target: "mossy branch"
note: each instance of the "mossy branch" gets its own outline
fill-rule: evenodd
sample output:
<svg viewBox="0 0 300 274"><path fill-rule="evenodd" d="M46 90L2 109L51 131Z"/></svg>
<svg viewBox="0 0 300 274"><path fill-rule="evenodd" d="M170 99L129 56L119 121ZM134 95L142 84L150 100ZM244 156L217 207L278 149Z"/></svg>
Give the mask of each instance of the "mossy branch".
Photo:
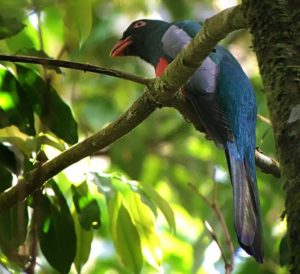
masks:
<svg viewBox="0 0 300 274"><path fill-rule="evenodd" d="M189 46L176 58L161 77L154 80L147 79L130 74L110 69L77 63L33 57L0 55L0 60L4 61L37 63L37 64L67 67L73 69L79 69L117 77L143 84L147 87L147 91L138 99L134 102L132 106L115 121L97 133L70 148L51 160L48 161L32 171L24 175L15 186L0 194L0 212L18 202L23 200L43 185L46 181L74 163L113 143L124 136L145 120L157 107L157 102L161 106L175 108L186 117L198 128L195 116L187 106L183 98L176 92L190 77L218 42L225 37L228 33L246 26L244 19L241 13L241 8L238 6L233 8L227 9L207 20L205 22L201 30L196 36ZM274 173L268 169L268 161L263 160L259 155L256 159L259 166L273 174L279 174L279 169L277 165L275 168L276 172ZM275 163L271 159L269 162Z"/></svg>

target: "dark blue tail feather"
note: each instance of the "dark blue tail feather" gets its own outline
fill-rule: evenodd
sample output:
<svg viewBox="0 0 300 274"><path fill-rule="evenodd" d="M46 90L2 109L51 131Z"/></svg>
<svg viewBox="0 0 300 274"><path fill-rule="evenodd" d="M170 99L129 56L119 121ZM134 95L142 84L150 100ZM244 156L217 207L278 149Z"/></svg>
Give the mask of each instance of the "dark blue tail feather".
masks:
<svg viewBox="0 0 300 274"><path fill-rule="evenodd" d="M246 252L254 257L258 262L263 263L263 257L262 228L259 203L258 194L255 178L250 175L249 168L247 165L247 161L238 151L235 143L229 143L228 141L225 151L233 189L234 211L234 224L238 240L241 246Z"/></svg>

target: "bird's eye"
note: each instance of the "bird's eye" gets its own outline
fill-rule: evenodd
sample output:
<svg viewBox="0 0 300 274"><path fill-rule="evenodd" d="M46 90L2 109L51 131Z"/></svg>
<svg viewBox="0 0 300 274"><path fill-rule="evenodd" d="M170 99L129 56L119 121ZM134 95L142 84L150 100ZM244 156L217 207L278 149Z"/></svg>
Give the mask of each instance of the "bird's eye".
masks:
<svg viewBox="0 0 300 274"><path fill-rule="evenodd" d="M140 28L146 25L146 22L144 21L140 21L136 22L133 26L135 28Z"/></svg>

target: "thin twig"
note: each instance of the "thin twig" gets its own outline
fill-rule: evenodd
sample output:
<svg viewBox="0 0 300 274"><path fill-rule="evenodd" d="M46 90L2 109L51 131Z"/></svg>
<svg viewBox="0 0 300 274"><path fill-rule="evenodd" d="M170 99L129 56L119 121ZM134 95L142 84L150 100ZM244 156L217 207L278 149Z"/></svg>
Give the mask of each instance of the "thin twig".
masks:
<svg viewBox="0 0 300 274"><path fill-rule="evenodd" d="M188 186L192 189L194 193L198 196L212 209L221 225L222 229L224 233L226 244L230 252L230 261L227 259L224 251L219 241L218 240L216 235L211 232L214 230L210 231L209 231L213 238L216 242L220 250L225 266L225 268L226 274L228 274L232 272L233 268L234 260L233 262L234 254L234 248L233 243L226 224L223 214L220 209L217 202L216 197L216 183L214 182L213 198L212 201L208 200L198 189L194 184L188 182Z"/></svg>
<svg viewBox="0 0 300 274"><path fill-rule="evenodd" d="M214 168L213 182L214 182L213 192L214 192L213 200L211 205L221 225L225 237L225 241L229 251L230 251L230 263L225 264L226 274L232 272L234 265L234 249L233 242L231 237L223 214L220 209L218 205L217 198L217 192L216 173L216 168Z"/></svg>
<svg viewBox="0 0 300 274"><path fill-rule="evenodd" d="M220 250L222 259L223 259L225 265L225 269L226 273L227 274L231 273L231 269L230 272L226 272L228 271L226 270L231 268L227 267L229 265L226 257L225 252L223 249L222 245L219 240L215 232L212 227L207 220L206 222L205 220L205 225L207 229L207 230L211 236L214 241L215 241L217 245Z"/></svg>
<svg viewBox="0 0 300 274"><path fill-rule="evenodd" d="M36 263L38 246L37 227L37 208L34 208L31 215L31 219L28 234L28 241L27 246L28 244L29 259L29 263L26 268L25 271L27 274L34 274L35 272ZM38 192L35 192L34 196L33 194L33 199L35 199L36 193Z"/></svg>
<svg viewBox="0 0 300 274"><path fill-rule="evenodd" d="M260 114L257 114L257 118L261 121L269 125L270 126L272 126L272 124L270 120L271 119L269 119L266 117Z"/></svg>
<svg viewBox="0 0 300 274"><path fill-rule="evenodd" d="M40 46L40 50L44 51L44 47L43 34L41 24L42 26L41 21L41 12L39 8L40 7L36 7L37 12L36 13L38 22L37 27L38 34Z"/></svg>
<svg viewBox="0 0 300 274"><path fill-rule="evenodd" d="M274 159L269 156L265 155L258 147L255 152L255 160L256 166L260 168L262 172L269 174L271 174L276 177L279 178L281 177L280 166L278 162Z"/></svg>
<svg viewBox="0 0 300 274"><path fill-rule="evenodd" d="M145 78L121 71L93 65L61 60L57 60L49 58L45 58L29 56L15 55L10 55L0 54L0 61L5 61L25 63L39 64L45 66L49 66L62 67L72 69L81 70L85 72L87 71L95 73L107 75L112 76L148 86L150 85L153 80L151 79Z"/></svg>

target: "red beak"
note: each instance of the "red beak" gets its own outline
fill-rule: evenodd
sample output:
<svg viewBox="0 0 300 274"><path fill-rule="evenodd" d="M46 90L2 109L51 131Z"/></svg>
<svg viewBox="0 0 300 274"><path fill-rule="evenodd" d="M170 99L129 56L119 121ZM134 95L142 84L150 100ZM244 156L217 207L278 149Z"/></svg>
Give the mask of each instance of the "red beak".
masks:
<svg viewBox="0 0 300 274"><path fill-rule="evenodd" d="M110 53L111 58L112 57L119 56L123 56L124 54L125 49L131 44L132 44L131 36L128 36L126 39L118 41L112 49Z"/></svg>

